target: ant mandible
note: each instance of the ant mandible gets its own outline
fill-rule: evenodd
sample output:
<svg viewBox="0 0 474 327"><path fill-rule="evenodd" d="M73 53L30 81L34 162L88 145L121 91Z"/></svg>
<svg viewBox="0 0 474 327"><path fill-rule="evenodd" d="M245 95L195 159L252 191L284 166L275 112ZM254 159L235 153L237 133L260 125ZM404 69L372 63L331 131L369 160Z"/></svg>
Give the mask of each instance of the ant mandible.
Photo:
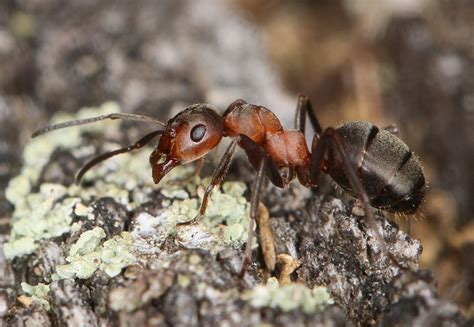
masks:
<svg viewBox="0 0 474 327"><path fill-rule="evenodd" d="M219 144L223 137L232 137L231 141L213 173L210 183L205 190L198 216L184 224L196 222L205 212L212 189L221 183L227 171L238 145L245 151L251 164L256 170L256 177L252 185L249 234L241 274L243 275L250 260L253 225L258 213L258 205L265 174L276 187L284 188L296 177L304 187L317 186L321 172L329 174L334 181L349 193L358 197L363 204L369 225L373 229L383 251L399 267L398 262L386 248L385 243L377 228L371 206L391 212L414 213L424 198L425 180L420 162L406 144L395 135L396 131L390 128L380 129L367 122L354 122L346 123L337 128L329 127L323 130L307 97L302 94L298 96L294 129L284 129L278 118L267 108L237 100L230 105L221 117L213 106L206 104L197 104L187 107L165 124L151 117L131 114L118 113L53 125L37 131L31 137L37 136L57 129L86 124L106 119L125 119L159 124L166 129L151 132L130 146L97 156L84 165L76 177L76 182L80 182L85 173L93 166L113 156L141 148L160 135L159 143L150 156L153 181L157 184L173 168L202 158ZM310 150L307 145L304 134L307 114L315 131Z"/></svg>

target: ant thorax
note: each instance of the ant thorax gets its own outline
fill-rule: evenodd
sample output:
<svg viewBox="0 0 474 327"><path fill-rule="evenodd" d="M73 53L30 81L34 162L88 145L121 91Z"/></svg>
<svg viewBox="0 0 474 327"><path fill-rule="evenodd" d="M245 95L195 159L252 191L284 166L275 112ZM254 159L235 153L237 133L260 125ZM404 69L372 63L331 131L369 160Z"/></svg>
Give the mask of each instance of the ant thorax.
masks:
<svg viewBox="0 0 474 327"><path fill-rule="evenodd" d="M261 145L279 167L308 167L310 155L303 133L297 130L284 129L280 122L273 112L264 107L245 103L243 100L238 100L231 104L224 115L224 123L225 135L233 137L240 135L245 135L257 144Z"/></svg>

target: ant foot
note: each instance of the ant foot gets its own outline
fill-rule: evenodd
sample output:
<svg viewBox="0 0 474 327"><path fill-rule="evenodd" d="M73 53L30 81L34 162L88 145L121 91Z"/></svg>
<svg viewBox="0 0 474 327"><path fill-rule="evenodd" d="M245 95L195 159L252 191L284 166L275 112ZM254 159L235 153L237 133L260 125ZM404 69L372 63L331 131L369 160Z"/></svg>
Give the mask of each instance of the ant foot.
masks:
<svg viewBox="0 0 474 327"><path fill-rule="evenodd" d="M199 213L196 217L190 220L182 222L178 222L177 225L177 226L194 225L198 223L198 222L202 217L201 213L200 215Z"/></svg>

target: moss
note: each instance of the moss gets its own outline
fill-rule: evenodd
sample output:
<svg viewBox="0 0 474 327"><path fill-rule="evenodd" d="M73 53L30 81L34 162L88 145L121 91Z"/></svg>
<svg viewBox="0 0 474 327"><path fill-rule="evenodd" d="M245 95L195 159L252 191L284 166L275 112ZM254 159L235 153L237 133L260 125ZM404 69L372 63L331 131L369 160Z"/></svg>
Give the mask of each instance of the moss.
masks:
<svg viewBox="0 0 474 327"><path fill-rule="evenodd" d="M334 303L327 290L326 287L319 286L311 289L302 284L296 283L280 287L276 278L270 278L265 285L259 285L248 291L243 294L243 299L249 302L251 306L258 308L267 307L274 308L278 308L286 312L297 309L301 309L308 314L322 309L326 306Z"/></svg>
<svg viewBox="0 0 474 327"><path fill-rule="evenodd" d="M24 293L30 296L33 301L36 301L42 305L46 310L50 310L50 305L47 299L50 289L49 285L41 283L35 286L33 286L27 283L23 282L21 284L22 289Z"/></svg>

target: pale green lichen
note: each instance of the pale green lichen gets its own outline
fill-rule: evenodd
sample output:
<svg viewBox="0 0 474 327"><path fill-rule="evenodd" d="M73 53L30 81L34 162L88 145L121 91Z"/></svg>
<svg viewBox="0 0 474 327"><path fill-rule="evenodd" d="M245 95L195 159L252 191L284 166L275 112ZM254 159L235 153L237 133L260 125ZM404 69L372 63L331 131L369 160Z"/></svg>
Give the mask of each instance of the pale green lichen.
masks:
<svg viewBox="0 0 474 327"><path fill-rule="evenodd" d="M37 183L41 170L48 161L53 151L59 147L79 153L86 152L91 155L93 148L87 145L81 145L81 134L87 131L103 131L111 135L118 135L120 131L118 121L105 121L92 124L63 129L42 135L30 141L26 146L23 154L24 164L20 175L11 180L6 191L7 199L16 207L12 218L13 224L10 238L3 248L7 258L12 259L18 256L30 254L36 250L41 240L59 236L71 231L72 215L73 210L79 216L87 215L88 219L93 219L92 209L83 203L106 196L112 197L118 202L131 209L148 200L148 196L155 187L150 177L151 173L148 162L149 150L115 157L94 168L85 175L84 180L95 180L94 187L84 188L74 185L67 187L57 184L43 184L39 193L31 193L32 187ZM119 112L119 108L115 103L109 102L97 108L87 108L80 110L76 116L59 114L52 118L53 123L85 118ZM163 183L183 173L183 169L177 169L166 177ZM109 143L104 147L111 150L122 146Z"/></svg>
<svg viewBox="0 0 474 327"><path fill-rule="evenodd" d="M105 231L99 227L95 227L94 229L86 231L80 235L79 239L71 247L69 253L69 257L75 256L79 256L83 255L88 254L96 250L100 243L102 239L106 237Z"/></svg>
<svg viewBox="0 0 474 327"><path fill-rule="evenodd" d="M311 289L302 284L296 283L280 287L277 279L273 277L268 280L266 285L259 285L250 290L245 292L242 297L244 300L248 301L251 306L258 308L267 307L274 308L278 308L286 312L301 308L303 312L308 314L321 310L326 306L335 303L328 292L326 287L320 286Z"/></svg>
<svg viewBox="0 0 474 327"><path fill-rule="evenodd" d="M4 254L7 259L11 259L15 257L20 256L27 255L35 251L38 246L34 238L28 236L17 238L12 239L7 243L4 244Z"/></svg>
<svg viewBox="0 0 474 327"><path fill-rule="evenodd" d="M189 195L185 190L181 189L162 189L161 192L165 197L178 199L182 199L182 200L190 198L189 197Z"/></svg>
<svg viewBox="0 0 474 327"><path fill-rule="evenodd" d="M215 190L212 194L203 220L203 224L210 228L212 232L222 235L224 244L232 247L237 248L243 245L247 239L249 222L250 222L250 206L248 200L243 196L246 189L245 184L240 182L227 182L222 185L222 190Z"/></svg>
<svg viewBox="0 0 474 327"><path fill-rule="evenodd" d="M148 201L150 196L157 188L167 198L163 203L164 208L156 217L143 213L136 217L131 235L123 234L121 240L115 239L97 245L105 239L95 236L96 243L84 239L90 234L84 233L78 241L91 245L88 250L78 243L73 246L68 257L68 264L57 267L57 278L86 278L100 268L112 276L119 273L124 266L135 260L130 254L133 248L139 252L160 253L160 247L168 237L173 236L185 247L206 249L214 253L226 247L241 247L247 239L249 220L249 204L243 195L246 190L245 184L237 182L224 183L221 188L216 187L210 199L205 215L197 224L190 226L176 226L178 222L187 221L197 216L202 196L211 179L193 176L193 165L186 165L174 168L157 186L152 182L148 158L151 151L145 149L133 153L116 156L94 167L82 178L86 182L93 182L93 187L65 186L54 184L43 184L38 193L30 193L37 183L41 170L50 159L52 152L58 147L67 149L77 156L93 155L95 150L92 146L82 144L81 135L86 131L102 131L111 139L121 133L118 121L105 121L92 124L63 129L42 135L28 143L24 151L24 166L20 175L12 179L6 192L8 200L15 205L11 237L4 250L9 259L34 252L41 240L79 231L83 225L82 221L72 223L72 214L94 220L94 212L88 203L103 197L111 197L131 210ZM120 111L115 103L107 103L100 107L83 109L76 116L58 115L53 118L53 123L108 114ZM123 145L107 142L103 145L104 151L116 149ZM123 249L116 249L115 242L121 242Z"/></svg>
<svg viewBox="0 0 474 327"><path fill-rule="evenodd" d="M72 219L71 215L74 205L81 199L73 197L58 201L65 195L65 189L63 186L54 184L43 184L39 193L32 193L23 197L23 205L15 209L11 233L9 241L4 246L4 253L7 259L11 259L17 256L24 255L31 253L37 248L40 240L59 236L69 231Z"/></svg>
<svg viewBox="0 0 474 327"><path fill-rule="evenodd" d="M36 32L36 27L35 16L24 12L16 12L11 14L8 22L8 26L11 31L16 37L23 38L29 38L34 36Z"/></svg>
<svg viewBox="0 0 474 327"><path fill-rule="evenodd" d="M188 287L191 283L191 280L189 276L181 274L178 274L177 279L177 283L180 287L184 288Z"/></svg>
<svg viewBox="0 0 474 327"><path fill-rule="evenodd" d="M19 176L11 179L6 190L6 198L16 207L12 217L12 228L9 241L4 246L5 256L9 259L32 253L36 250L41 240L63 235L71 230L71 215L76 204L80 203L82 199L88 200L94 195L90 193L88 198L84 197L81 188L74 185L67 187L57 184L42 184L38 193L31 193L32 187L36 184L42 169L49 159L53 151L59 147L71 149L79 147L81 143L80 135L85 130L103 130L105 122L60 130L43 135L28 142L23 153L24 165ZM62 114L54 116L53 121L63 121L118 112L118 105L109 102L98 108L87 108L80 111L76 117ZM115 121L107 125L107 131L118 132L118 125Z"/></svg>
<svg viewBox="0 0 474 327"><path fill-rule="evenodd" d="M128 232L122 232L120 236L116 236L111 239L106 241L103 245L101 250L101 254L100 258L102 262L101 261L100 269L102 270L111 277L117 276L121 271L125 267L135 263L136 259L132 252L133 250L133 240L131 236Z"/></svg>
<svg viewBox="0 0 474 327"><path fill-rule="evenodd" d="M53 279L75 278L86 279L92 276L98 269L102 270L111 277L117 276L123 268L134 263L136 260L133 254L133 240L128 232L123 232L100 245L100 242L107 236L101 227L95 227L94 229L84 232L75 244L73 244L66 259L70 263L63 265L56 266L56 275Z"/></svg>
<svg viewBox="0 0 474 327"><path fill-rule="evenodd" d="M243 245L247 239L249 222L249 203L243 195L246 189L245 183L237 182L225 182L221 188L216 187L210 198L205 215L196 224L180 226L175 224L188 221L196 217L199 213L200 199L184 196L182 188L179 184L172 183L164 185L161 193L171 199L163 203L165 209L155 216L142 212L136 219L136 224L132 233L139 251L147 253L159 251L159 246L170 236L175 236L180 244L187 248L196 248L205 249L213 253L229 247L237 248ZM191 188L202 197L203 191L210 181L209 178L194 178L187 183L187 188Z"/></svg>
<svg viewBox="0 0 474 327"><path fill-rule="evenodd" d="M50 305L48 301L48 294L50 290L50 286L46 284L40 283L39 284L34 286L24 282L23 283L22 281L21 286L23 292L31 297L33 301L36 301L42 305L46 310L50 310Z"/></svg>

